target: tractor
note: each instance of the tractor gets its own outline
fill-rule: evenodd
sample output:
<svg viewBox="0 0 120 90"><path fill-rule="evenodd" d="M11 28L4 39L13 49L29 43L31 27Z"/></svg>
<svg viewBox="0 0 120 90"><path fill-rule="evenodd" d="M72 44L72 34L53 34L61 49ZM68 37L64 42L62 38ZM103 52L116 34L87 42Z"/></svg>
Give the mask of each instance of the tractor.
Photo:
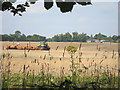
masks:
<svg viewBox="0 0 120 90"><path fill-rule="evenodd" d="M41 40L40 45L37 46L37 50L50 50L50 47L47 45L49 44L44 41L42 41Z"/></svg>
<svg viewBox="0 0 120 90"><path fill-rule="evenodd" d="M26 50L50 50L50 48L46 42L45 41L41 41L40 43L41 44L36 47L34 45L34 47L27 44L27 46L20 47L19 44L18 42L15 46L14 44L7 47L6 49L13 49Z"/></svg>
<svg viewBox="0 0 120 90"><path fill-rule="evenodd" d="M19 43L18 42L15 46L14 44L7 47L6 49L21 49L21 47L19 47Z"/></svg>

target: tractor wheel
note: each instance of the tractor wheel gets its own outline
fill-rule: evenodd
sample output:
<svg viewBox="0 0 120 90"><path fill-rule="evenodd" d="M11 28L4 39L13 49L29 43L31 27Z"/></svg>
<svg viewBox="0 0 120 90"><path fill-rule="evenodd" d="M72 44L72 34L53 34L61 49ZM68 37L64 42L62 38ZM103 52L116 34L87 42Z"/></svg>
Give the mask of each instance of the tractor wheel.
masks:
<svg viewBox="0 0 120 90"><path fill-rule="evenodd" d="M16 45L15 47L14 45L14 49L17 49Z"/></svg>
<svg viewBox="0 0 120 90"><path fill-rule="evenodd" d="M10 46L8 46L8 49L10 49Z"/></svg>

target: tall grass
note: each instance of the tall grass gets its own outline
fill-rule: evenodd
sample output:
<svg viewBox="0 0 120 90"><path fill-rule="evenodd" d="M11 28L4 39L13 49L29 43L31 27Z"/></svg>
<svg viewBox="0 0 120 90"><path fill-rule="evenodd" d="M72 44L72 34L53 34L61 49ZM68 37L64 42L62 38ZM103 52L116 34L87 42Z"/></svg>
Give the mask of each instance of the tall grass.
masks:
<svg viewBox="0 0 120 90"><path fill-rule="evenodd" d="M45 88L54 89L67 89L65 90L72 89L81 89L94 88L92 89L101 88L118 88L118 82L119 77L115 75L116 74L111 72L113 71L110 71L108 66L106 66L106 71L103 72L101 71L103 67L101 65L107 57L105 54L104 56L99 63L100 65L99 70L98 68L98 64L96 63L94 63L94 58L98 56L98 54L97 52L92 60L91 64L87 68L84 64L83 65L81 60L82 58L82 52L80 52L79 53L77 57L75 58L75 52L76 54L77 49L80 51L82 46L82 44L80 44L79 48L71 46L65 47L64 48L64 52L63 52L65 55L65 50L69 52L70 56L71 63L71 67L70 70L72 74L70 75L65 75L65 67L61 67L60 72L60 76L56 76L50 73L50 65L48 64L39 64L39 63L35 58L34 63L36 63L42 67L38 75L35 74L35 70L27 71L27 69L31 66L25 66L27 65L22 66L20 71L22 71L23 72L18 74L16 73L12 74L11 71L10 66L11 68L11 61L9 60L10 56L10 53L6 54L3 54L2 59L7 58L8 61L6 69L4 71L6 72L2 72L2 87L5 88L36 88L47 89ZM91 67L94 66L94 71L91 75L87 75L88 73L89 68ZM46 58L46 55L44 55L43 60L47 59ZM100 48L97 46L98 51L100 51ZM113 55L115 58L115 54L113 51ZM50 57L50 60L52 60L52 57ZM89 59L89 57L87 60L88 63ZM77 59L77 62L74 60ZM25 51L24 51L25 53L27 52ZM42 58L41 55L40 58ZM50 51L49 54L50 56ZM61 58L60 59L61 61Z"/></svg>

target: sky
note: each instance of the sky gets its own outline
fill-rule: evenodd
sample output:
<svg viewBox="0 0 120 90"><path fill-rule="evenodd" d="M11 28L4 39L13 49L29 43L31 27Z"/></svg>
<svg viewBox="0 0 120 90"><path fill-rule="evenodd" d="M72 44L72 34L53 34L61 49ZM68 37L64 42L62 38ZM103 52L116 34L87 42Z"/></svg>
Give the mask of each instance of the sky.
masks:
<svg viewBox="0 0 120 90"><path fill-rule="evenodd" d="M0 30L2 34L9 34L13 33L17 30L18 30L27 35L40 34L38 35L44 36L48 38L52 37L55 35L68 32L73 33L71 32L85 33L88 35L94 35L100 33L107 35L107 36L118 35L118 2L113 2L113 0L110 1L112 2L108 2L108 0L105 1L107 2L97 2L94 0L93 0L92 5L85 6L75 5L74 6L72 12L70 12L64 13L60 12L59 8L57 8L56 4L49 10L45 10L44 5L42 2L38 2L30 7L31 8L27 8L27 12L26 12L21 15L23 15L22 17L17 15L15 16L14 16L10 13L6 11L6 12L0 12L0 16L0 20L2 20L2 25L0 21ZM2 13L2 16L1 14Z"/></svg>

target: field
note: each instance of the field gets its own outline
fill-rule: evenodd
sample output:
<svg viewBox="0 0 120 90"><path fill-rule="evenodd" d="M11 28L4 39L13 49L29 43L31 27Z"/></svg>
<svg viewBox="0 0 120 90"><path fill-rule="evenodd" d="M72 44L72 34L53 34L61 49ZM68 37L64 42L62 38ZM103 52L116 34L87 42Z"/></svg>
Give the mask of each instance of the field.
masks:
<svg viewBox="0 0 120 90"><path fill-rule="evenodd" d="M4 49L9 45L11 45L14 43L12 42L1 42L2 44L2 70L4 74L9 68L10 74L12 74L16 73L21 74L24 72L28 74L40 75L38 74L42 71L43 71L45 76L46 75L49 74L55 77L71 76L73 75L73 71L70 71L74 69L74 72L76 72L76 75L83 77L84 76L88 77L92 75L95 76L95 75L99 75L99 76L106 72L110 75L114 76L114 77L118 75L118 44L116 43L89 43L71 42L48 42L48 44L50 47L51 48L50 51L32 50L8 50ZM73 53L73 58L71 58L71 54L65 49L69 46L70 46L78 47L77 52L76 51L74 55ZM30 42L31 47L32 46L36 46L39 45L39 42ZM20 46L26 46L28 42L19 42L20 44ZM72 67L73 62L77 66ZM18 42L13 42L16 43Z"/></svg>

